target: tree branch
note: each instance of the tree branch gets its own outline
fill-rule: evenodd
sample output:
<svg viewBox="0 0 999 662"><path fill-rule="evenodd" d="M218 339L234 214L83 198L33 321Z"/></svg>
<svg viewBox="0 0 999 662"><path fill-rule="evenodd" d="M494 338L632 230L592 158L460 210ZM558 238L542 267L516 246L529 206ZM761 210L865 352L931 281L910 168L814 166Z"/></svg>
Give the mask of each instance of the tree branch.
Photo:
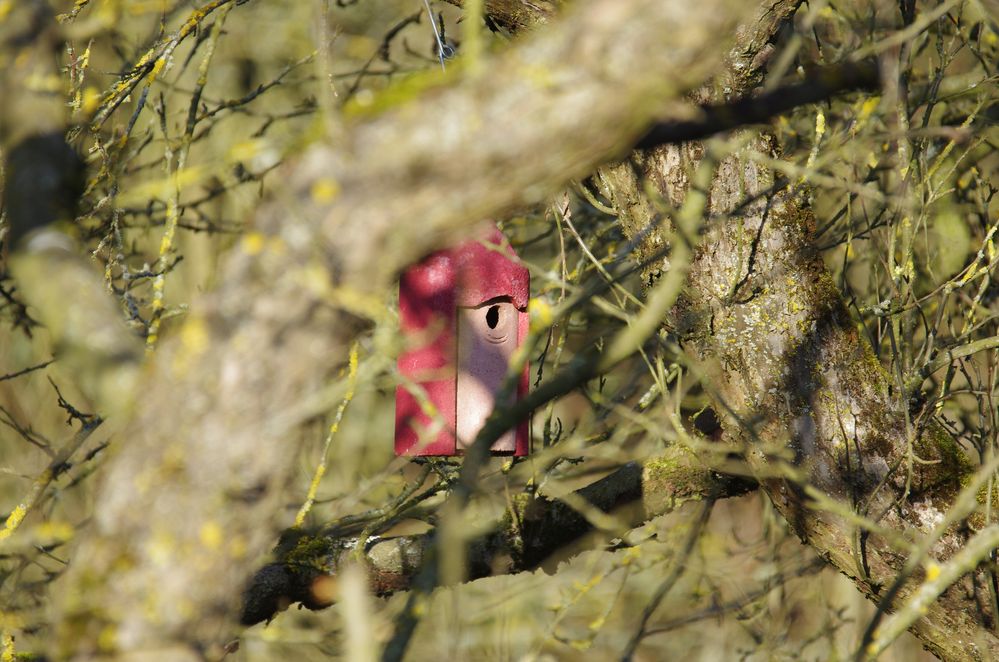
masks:
<svg viewBox="0 0 999 662"><path fill-rule="evenodd" d="M559 549L594 531L594 523L579 509L567 503L581 501L605 513L615 513L623 526L634 526L670 512L686 502L739 496L755 488L755 481L740 476L718 474L703 464L703 459L682 445L674 445L663 455L639 465L631 463L574 493L575 499L538 496L513 502L513 507L505 515L498 529L471 542L467 550L469 579L531 570ZM248 625L271 619L278 611L298 601L313 610L331 605L324 592L325 578L336 575L343 563L350 561L361 544L373 594L384 595L407 589L437 542L434 532L419 535L384 537L375 535L363 540L335 528L319 535L298 534L282 546L278 560L257 572L245 593L241 621Z"/></svg>
<svg viewBox="0 0 999 662"><path fill-rule="evenodd" d="M647 149L661 145L706 138L712 135L747 125L763 123L775 116L797 107L829 99L844 92L859 90L877 90L881 86L877 63L873 59L859 62L847 62L819 68L809 73L804 82L783 86L756 96L752 94L719 104L705 104L700 107L697 118L689 120L657 123L638 142L635 149Z"/></svg>

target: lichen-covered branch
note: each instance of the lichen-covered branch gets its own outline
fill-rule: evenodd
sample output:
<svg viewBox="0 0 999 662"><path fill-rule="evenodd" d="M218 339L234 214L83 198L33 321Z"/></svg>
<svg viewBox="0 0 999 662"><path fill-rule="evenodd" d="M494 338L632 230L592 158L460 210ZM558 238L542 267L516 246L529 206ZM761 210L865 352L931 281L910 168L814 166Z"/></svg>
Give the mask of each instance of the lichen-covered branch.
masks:
<svg viewBox="0 0 999 662"><path fill-rule="evenodd" d="M484 0L485 15L497 24L512 31L519 31L530 27L553 18L562 5L566 4L565 0ZM466 6L464 0L445 0L451 4L460 7Z"/></svg>
<svg viewBox="0 0 999 662"><path fill-rule="evenodd" d="M335 271L342 276L344 286L375 292L393 278L399 265L412 262L432 248L454 240L455 219L480 219L520 206L538 203L571 178L583 177L611 155L623 155L656 117L683 117L691 107L678 97L694 88L716 69L724 53L703 43L712 34L732 36L741 14L735 4L718 1L724 17L685 3L625 2L588 4L564 17L559 26L526 38L483 73L456 71L456 86L434 74L432 78L396 88L351 106L354 119L335 140L336 148L316 147L301 161L290 185L303 201L316 182L327 182L340 193L334 203L300 206L299 217L315 221L328 208L323 225ZM286 205L265 214L270 226L287 223ZM420 231L411 233L400 227L398 219L419 219ZM525 159L525 145L544 159ZM632 67L633 57L641 51L643 67ZM386 182L392 182L393 196L385 195ZM392 256L391 260L371 260L370 255ZM427 103L412 104L419 92ZM536 118L559 118L549 123Z"/></svg>
<svg viewBox="0 0 999 662"><path fill-rule="evenodd" d="M685 446L672 445L665 454L641 464L631 463L576 492L573 500L530 496L514 500L495 531L470 543L466 554L469 579L532 569L557 550L595 529L592 522L579 510L566 502L579 500L605 513L615 512L625 525L634 525L669 512L686 502L742 495L755 487L754 481L742 477L716 474ZM408 588L436 541L433 533L388 537L372 536L364 540L337 531L327 534L297 536L284 547L277 561L258 571L245 594L242 623L251 624L270 619L279 610L298 601L309 608L321 608L330 604L324 582L357 553L357 546L362 544L372 592L380 596Z"/></svg>

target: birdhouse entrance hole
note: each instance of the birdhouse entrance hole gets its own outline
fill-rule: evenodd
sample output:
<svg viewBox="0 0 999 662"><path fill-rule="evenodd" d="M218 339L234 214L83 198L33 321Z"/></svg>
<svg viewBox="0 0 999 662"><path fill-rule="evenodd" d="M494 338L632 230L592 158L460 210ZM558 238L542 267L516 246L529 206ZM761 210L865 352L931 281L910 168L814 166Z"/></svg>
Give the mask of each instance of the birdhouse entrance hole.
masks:
<svg viewBox="0 0 999 662"><path fill-rule="evenodd" d="M456 432L458 450L469 447L496 406L512 404L515 394L510 394L504 399L500 399L500 391L509 370L510 362L518 342L518 312L509 298L489 301L477 307L459 307L457 329L458 355L456 399ZM516 442L516 431L512 428L491 446L493 452L514 453Z"/></svg>

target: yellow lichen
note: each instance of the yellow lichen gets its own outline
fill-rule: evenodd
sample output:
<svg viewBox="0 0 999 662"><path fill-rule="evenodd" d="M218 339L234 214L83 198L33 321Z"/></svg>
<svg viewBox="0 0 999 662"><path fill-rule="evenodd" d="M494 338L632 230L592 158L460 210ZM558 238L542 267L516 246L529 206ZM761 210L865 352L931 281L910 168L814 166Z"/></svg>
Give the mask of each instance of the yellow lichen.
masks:
<svg viewBox="0 0 999 662"><path fill-rule="evenodd" d="M108 624L103 627L98 636L97 641L98 648L103 652L112 652L115 650L117 641L117 632L113 625Z"/></svg>
<svg viewBox="0 0 999 662"><path fill-rule="evenodd" d="M147 553L151 560L157 565L162 566L166 566L170 564L175 556L176 548L176 542L173 536L167 531L161 528L153 533L152 538L147 544Z"/></svg>
<svg viewBox="0 0 999 662"><path fill-rule="evenodd" d="M180 337L182 348L187 352L194 355L202 353L208 347L209 339L209 335L207 326L201 317L195 316L188 319L182 327L180 331Z"/></svg>
<svg viewBox="0 0 999 662"><path fill-rule="evenodd" d="M251 160L260 154L263 150L265 143L263 139L252 139L239 142L235 144L230 148L227 160L232 163Z"/></svg>
<svg viewBox="0 0 999 662"><path fill-rule="evenodd" d="M202 524L199 531L199 538L202 545L211 550L218 550L221 546L223 542L223 532L221 526L213 519Z"/></svg>
<svg viewBox="0 0 999 662"><path fill-rule="evenodd" d="M0 638L0 647L3 647L0 651L0 662L14 662L15 658L14 638L9 632L4 632Z"/></svg>
<svg viewBox="0 0 999 662"><path fill-rule="evenodd" d="M533 298L529 301L528 308L530 322L531 332L539 332L546 329L551 326L554 320L553 310L546 300L539 298Z"/></svg>
<svg viewBox="0 0 999 662"><path fill-rule="evenodd" d="M258 255L264 250L266 243L266 238L261 232L250 232L243 236L241 243L241 248L246 255L254 256Z"/></svg>
<svg viewBox="0 0 999 662"><path fill-rule="evenodd" d="M34 537L38 543L47 545L55 543L63 543L71 539L74 534L74 528L69 523L60 521L50 521L39 524L32 532Z"/></svg>
<svg viewBox="0 0 999 662"><path fill-rule="evenodd" d="M637 559L641 557L642 553L640 546L634 546L626 549L619 562L619 566L627 566Z"/></svg>
<svg viewBox="0 0 999 662"><path fill-rule="evenodd" d="M80 108L87 115L93 114L98 108L101 102L101 93L96 87L90 86L86 86L81 93Z"/></svg>
<svg viewBox="0 0 999 662"><path fill-rule="evenodd" d="M321 480L325 474L327 467L327 459L333 438L337 432L345 410L347 406L353 398L357 380L359 345L356 341L351 348L349 356L349 371L347 383L347 391L337 411L324 443L323 453L312 478L306 499L295 518L295 526L298 527L302 525L315 500Z"/></svg>
<svg viewBox="0 0 999 662"><path fill-rule="evenodd" d="M313 201L320 204L327 204L333 201L339 193L340 189L339 183L335 180L330 178L321 178L312 183L310 190L310 195Z"/></svg>
<svg viewBox="0 0 999 662"><path fill-rule="evenodd" d="M27 509L24 504L18 504L10 514L6 520L4 527L0 532L0 542L10 537L23 520L27 512Z"/></svg>
<svg viewBox="0 0 999 662"><path fill-rule="evenodd" d="M245 557L248 549L246 538L240 535L234 535L229 541L229 554L234 559L241 559Z"/></svg>
<svg viewBox="0 0 999 662"><path fill-rule="evenodd" d="M153 66L148 79L149 83L153 82L163 70L166 63L165 59L161 57L162 58L157 59Z"/></svg>

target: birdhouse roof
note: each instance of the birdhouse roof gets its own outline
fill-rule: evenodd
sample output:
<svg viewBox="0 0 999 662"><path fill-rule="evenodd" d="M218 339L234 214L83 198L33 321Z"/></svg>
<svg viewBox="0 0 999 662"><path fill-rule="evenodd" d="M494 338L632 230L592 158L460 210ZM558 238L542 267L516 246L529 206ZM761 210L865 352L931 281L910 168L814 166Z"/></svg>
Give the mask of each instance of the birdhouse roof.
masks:
<svg viewBox="0 0 999 662"><path fill-rule="evenodd" d="M516 254L497 227L493 224L482 236L462 243L446 252L453 261L458 283L456 305L466 307L473 307L501 297L509 297L516 308L526 310L530 293L529 288L530 278L528 269L518 262Z"/></svg>

